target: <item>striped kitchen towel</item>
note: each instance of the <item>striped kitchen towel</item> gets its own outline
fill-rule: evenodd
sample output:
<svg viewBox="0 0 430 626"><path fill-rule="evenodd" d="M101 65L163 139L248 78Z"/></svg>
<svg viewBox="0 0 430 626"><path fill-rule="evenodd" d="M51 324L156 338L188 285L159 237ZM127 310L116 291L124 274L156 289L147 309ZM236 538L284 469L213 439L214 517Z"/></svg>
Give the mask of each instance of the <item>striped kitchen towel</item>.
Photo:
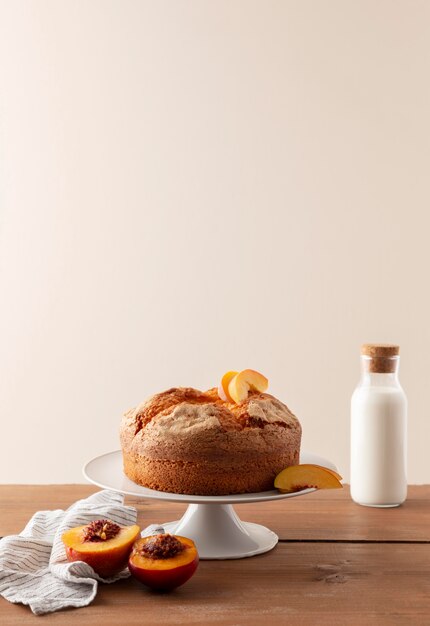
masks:
<svg viewBox="0 0 430 626"><path fill-rule="evenodd" d="M98 581L110 583L129 576L128 568L110 579L103 579L95 573L91 566L81 561L72 563L67 561L61 537L66 530L77 526L84 525L96 519L108 518L120 525L136 524L137 510L123 504L123 495L105 490L96 493L86 499L78 501L66 510L42 511L38 512L32 517L23 531L18 535L7 536L0 540L0 595L11 602L29 605L34 614L38 615L56 611L68 607L82 607L91 603L97 592Z"/></svg>

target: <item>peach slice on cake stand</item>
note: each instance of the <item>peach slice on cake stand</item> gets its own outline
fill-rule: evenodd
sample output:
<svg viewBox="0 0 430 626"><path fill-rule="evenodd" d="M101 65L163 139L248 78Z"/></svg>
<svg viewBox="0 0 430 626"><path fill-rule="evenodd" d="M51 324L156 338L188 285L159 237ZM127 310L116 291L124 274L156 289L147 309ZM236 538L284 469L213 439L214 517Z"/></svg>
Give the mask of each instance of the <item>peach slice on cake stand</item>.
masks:
<svg viewBox="0 0 430 626"><path fill-rule="evenodd" d="M288 467L281 471L275 478L274 485L281 493L295 493L309 488L320 489L335 489L342 488L341 477L336 471L317 464L301 464Z"/></svg>
<svg viewBox="0 0 430 626"><path fill-rule="evenodd" d="M150 520L158 525L157 532L164 532L191 539L196 544L200 559L234 559L248 557L266 552L274 548L278 541L277 535L268 528L259 524L241 521L232 505L242 503L255 503L299 497L316 490L312 486L299 491L284 493L275 488L266 492L216 496L185 495L157 491L143 487L133 482L124 475L122 453L118 450L93 459L83 469L85 477L96 485L132 496L161 501L188 503L188 508L180 520L165 522L156 519ZM302 451L300 460L302 464L323 466L336 473L336 467L328 460L313 454ZM151 535L156 527L153 525L142 532L144 536ZM339 482L335 475L330 475Z"/></svg>

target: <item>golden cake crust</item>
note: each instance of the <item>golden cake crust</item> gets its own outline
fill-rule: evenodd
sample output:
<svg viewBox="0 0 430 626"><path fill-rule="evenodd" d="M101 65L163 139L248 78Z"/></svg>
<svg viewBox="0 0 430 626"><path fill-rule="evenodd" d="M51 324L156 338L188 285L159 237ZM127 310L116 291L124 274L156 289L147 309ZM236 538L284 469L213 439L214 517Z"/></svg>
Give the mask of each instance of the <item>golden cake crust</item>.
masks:
<svg viewBox="0 0 430 626"><path fill-rule="evenodd" d="M273 488L274 476L285 467L299 462L301 431L300 423L287 406L271 395L262 393L252 393L239 405L222 401L215 388L204 392L191 388L173 388L149 398L144 402L124 415L121 425L120 436L126 475L137 483L157 490L191 494L216 495L262 491Z"/></svg>

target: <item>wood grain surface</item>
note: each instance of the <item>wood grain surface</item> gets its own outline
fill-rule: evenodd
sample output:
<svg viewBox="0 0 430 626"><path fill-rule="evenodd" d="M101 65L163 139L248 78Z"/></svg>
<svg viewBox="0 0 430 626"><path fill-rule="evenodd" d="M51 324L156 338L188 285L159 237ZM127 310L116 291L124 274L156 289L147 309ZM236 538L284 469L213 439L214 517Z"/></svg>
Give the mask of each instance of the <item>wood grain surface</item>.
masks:
<svg viewBox="0 0 430 626"><path fill-rule="evenodd" d="M331 490L315 492L305 496L283 500L234 506L243 521L251 521L268 526L282 539L288 540L409 541L430 541L430 485L409 487L408 499L404 505L395 509L381 509L357 506L349 497L349 487L345 486L343 490ZM34 511L44 509L65 508L78 499L84 498L97 491L97 487L86 485L2 485L0 489L0 536L21 531ZM128 497L125 502L134 506L139 510L139 523L143 527L151 523L167 522L180 518L186 509L186 505Z"/></svg>
<svg viewBox="0 0 430 626"><path fill-rule="evenodd" d="M265 524L279 534L281 541L273 551L250 559L226 561L202 561L194 578L171 594L159 594L148 591L131 579L108 585L100 585L96 600L89 607L64 611L36 618L27 607L11 604L0 598L0 624L6 626L43 623L96 625L147 624L290 624L295 626L406 625L430 626L430 486L409 487L409 500L399 509L372 509L358 506L351 502L347 488L340 492L319 492L287 501L241 505L236 508L242 519ZM81 485L29 486L10 486L0 486L0 535L19 532L34 512L41 509L63 508L95 491L93 487ZM126 501L138 507L140 525L177 519L185 509L183 505L130 499Z"/></svg>

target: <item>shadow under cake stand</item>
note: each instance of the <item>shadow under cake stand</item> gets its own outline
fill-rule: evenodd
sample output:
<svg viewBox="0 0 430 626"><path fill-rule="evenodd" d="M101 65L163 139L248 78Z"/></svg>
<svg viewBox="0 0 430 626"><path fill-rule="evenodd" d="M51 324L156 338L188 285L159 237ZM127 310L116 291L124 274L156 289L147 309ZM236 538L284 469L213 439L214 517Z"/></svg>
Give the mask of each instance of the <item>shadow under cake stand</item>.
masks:
<svg viewBox="0 0 430 626"><path fill-rule="evenodd" d="M145 499L154 499L171 502L188 503L188 508L181 519L160 524L164 531L190 538L195 542L201 559L235 559L253 556L266 552L274 548L278 541L278 536L268 528L258 524L241 521L233 508L233 504L265 502L303 496L316 490L312 488L289 494L281 494L276 489L262 492L219 496L208 496L177 494L158 491L140 486L126 477L123 471L122 452L118 450L94 458L84 466L83 473L86 479L97 486L127 495ZM321 465L336 470L336 466L326 459L314 454L301 451L300 463L309 463Z"/></svg>

